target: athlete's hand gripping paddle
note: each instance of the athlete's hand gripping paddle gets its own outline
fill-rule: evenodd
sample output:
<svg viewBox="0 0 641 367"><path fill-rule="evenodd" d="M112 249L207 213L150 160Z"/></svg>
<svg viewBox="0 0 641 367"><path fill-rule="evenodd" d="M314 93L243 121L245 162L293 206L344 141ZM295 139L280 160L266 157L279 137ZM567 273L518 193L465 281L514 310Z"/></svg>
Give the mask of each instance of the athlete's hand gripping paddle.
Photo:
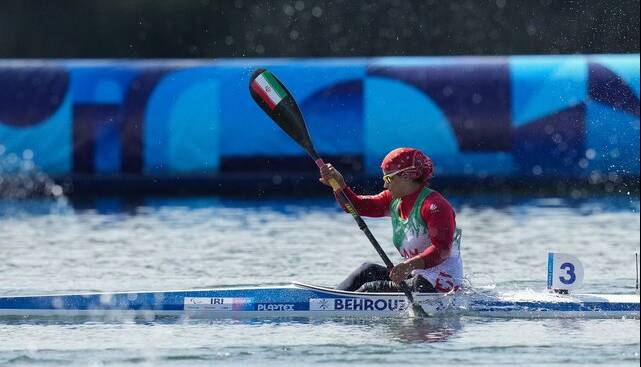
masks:
<svg viewBox="0 0 641 367"><path fill-rule="evenodd" d="M293 96L279 80L270 72L262 68L257 70L251 75L249 88L251 96L262 109L266 113L279 125L282 130L286 133L304 149L315 162L320 169L325 164L315 151L301 112ZM340 204L346 208L374 247L390 271L394 266L350 201L337 182L333 178L329 183L337 194ZM421 306L415 303L412 293L405 283L400 282L401 289L408 299L415 313L422 316L427 316Z"/></svg>

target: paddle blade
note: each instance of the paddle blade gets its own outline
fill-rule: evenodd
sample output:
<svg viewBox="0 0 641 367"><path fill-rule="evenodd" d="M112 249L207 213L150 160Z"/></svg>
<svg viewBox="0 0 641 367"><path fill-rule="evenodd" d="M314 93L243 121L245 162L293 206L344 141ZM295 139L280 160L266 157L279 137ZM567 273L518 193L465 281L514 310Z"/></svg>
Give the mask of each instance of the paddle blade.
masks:
<svg viewBox="0 0 641 367"><path fill-rule="evenodd" d="M272 118L280 127L285 132L307 151L309 155L316 160L318 157L314 148L301 112L293 96L279 80L271 73L265 69L256 69L250 79L249 88L251 96L264 112Z"/></svg>

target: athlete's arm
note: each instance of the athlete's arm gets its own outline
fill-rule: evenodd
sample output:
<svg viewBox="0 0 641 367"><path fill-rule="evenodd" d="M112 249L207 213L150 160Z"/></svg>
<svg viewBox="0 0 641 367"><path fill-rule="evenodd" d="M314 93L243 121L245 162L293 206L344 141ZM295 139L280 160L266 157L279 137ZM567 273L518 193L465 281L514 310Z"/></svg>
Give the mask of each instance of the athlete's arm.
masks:
<svg viewBox="0 0 641 367"><path fill-rule="evenodd" d="M392 199L391 193L387 190L384 191L376 195L358 195L355 193L347 186L343 177L338 170L330 164L325 165L320 167L321 178L319 180L324 184L330 186L330 181L335 181L352 203L355 209L360 215L372 217L380 217L389 215L389 205ZM340 205L340 200L338 200L341 191L335 192L335 196Z"/></svg>
<svg viewBox="0 0 641 367"><path fill-rule="evenodd" d="M392 198L391 193L387 190L375 195L359 195L353 192L351 188L345 187L343 191L349 199L357 212L361 215L371 217L381 217L389 215L389 208ZM341 192L334 192L338 202L338 196Z"/></svg>
<svg viewBox="0 0 641 367"><path fill-rule="evenodd" d="M430 268L438 265L445 261L450 255L456 226L455 217L455 212L449 203L439 193L433 193L424 201L421 210L421 215L427 226L432 246L429 247L417 256L423 260L424 268Z"/></svg>

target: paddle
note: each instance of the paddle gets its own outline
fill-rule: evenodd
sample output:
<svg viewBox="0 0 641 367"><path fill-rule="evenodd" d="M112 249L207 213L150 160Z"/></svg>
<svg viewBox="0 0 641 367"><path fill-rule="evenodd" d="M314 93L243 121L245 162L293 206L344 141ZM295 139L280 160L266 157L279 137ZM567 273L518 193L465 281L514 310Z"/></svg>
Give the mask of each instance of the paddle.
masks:
<svg viewBox="0 0 641 367"><path fill-rule="evenodd" d="M282 130L286 133L304 149L314 161L319 168L326 165L315 151L314 147L301 112L293 96L275 76L267 70L260 68L251 75L249 88L251 96L262 109L268 115L279 125ZM350 201L337 182L332 179L329 183L337 194L340 204L346 208L374 247L384 262L388 269L392 269L394 266ZM422 316L427 316L421 306L415 303L412 293L405 283L401 282L400 287L412 306L415 313Z"/></svg>

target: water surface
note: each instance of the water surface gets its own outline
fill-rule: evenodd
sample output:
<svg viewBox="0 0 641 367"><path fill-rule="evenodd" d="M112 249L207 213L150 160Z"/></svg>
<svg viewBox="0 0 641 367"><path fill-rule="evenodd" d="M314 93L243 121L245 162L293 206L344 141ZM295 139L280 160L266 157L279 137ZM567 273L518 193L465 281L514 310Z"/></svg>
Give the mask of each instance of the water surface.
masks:
<svg viewBox="0 0 641 367"><path fill-rule="evenodd" d="M377 255L348 214L342 213L330 199L297 199L241 200L214 198L149 198L127 201L105 198L86 203L38 199L0 201L0 294L19 294L88 291L160 290L231 286L281 285L293 280L333 286L363 261L379 262ZM41 365L306 365L512 365L517 361L523 365L639 365L639 320L523 320L456 317L425 320L402 319L326 320L285 319L267 320L86 320L0 319L0 365ZM495 288L496 292L545 288L547 251L576 253L585 265L584 292L630 293L634 290L634 252L639 250L639 197L611 196L577 200L553 198L524 198L501 200L489 196L480 198L452 197L463 232L463 256L470 283L476 287ZM399 261L390 244L390 219L368 219L369 226L394 261Z"/></svg>

